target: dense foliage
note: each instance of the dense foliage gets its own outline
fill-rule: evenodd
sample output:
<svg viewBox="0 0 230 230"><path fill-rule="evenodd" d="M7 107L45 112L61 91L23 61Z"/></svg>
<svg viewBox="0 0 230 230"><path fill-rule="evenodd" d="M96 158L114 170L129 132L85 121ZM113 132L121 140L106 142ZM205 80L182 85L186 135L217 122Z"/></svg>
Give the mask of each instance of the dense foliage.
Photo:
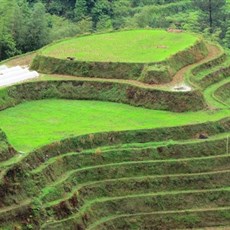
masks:
<svg viewBox="0 0 230 230"><path fill-rule="evenodd" d="M197 32L201 32L207 36L220 42L230 48L230 20L227 13L230 1L226 0L162 0L14 0L10 1L6 0L0 0L0 12L1 16L0 27L0 60L22 53L35 50L54 40L82 33L117 29L124 28L139 28L154 27L167 28L171 27L186 30Z"/></svg>

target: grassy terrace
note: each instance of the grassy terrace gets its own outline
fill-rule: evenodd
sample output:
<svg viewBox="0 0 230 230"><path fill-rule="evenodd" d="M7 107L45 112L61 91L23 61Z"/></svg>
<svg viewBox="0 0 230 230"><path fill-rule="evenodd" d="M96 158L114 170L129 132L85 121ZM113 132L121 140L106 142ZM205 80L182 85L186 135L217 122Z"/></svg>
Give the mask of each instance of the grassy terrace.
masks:
<svg viewBox="0 0 230 230"><path fill-rule="evenodd" d="M133 31L116 32L105 34L100 34L88 36L78 37L71 39L62 41L49 46L43 50L42 54L48 56L65 59L69 56L74 57L80 61L119 62L134 62L138 63L157 62L162 61L172 55L193 45L198 39L196 36L186 33L169 33L163 30L137 30Z"/></svg>
<svg viewBox="0 0 230 230"><path fill-rule="evenodd" d="M208 121L215 121L230 115L230 111L226 109L217 111L209 111L189 112L181 114L171 112L152 110L130 106L122 104L106 102L92 101L53 100L43 100L39 101L27 102L0 112L1 127L6 133L11 144L21 151L29 151L35 148L72 135L79 135L98 132L125 130L146 129L164 127L178 126L190 124L202 123Z"/></svg>
<svg viewBox="0 0 230 230"><path fill-rule="evenodd" d="M138 85L130 90L133 81L117 79L108 75L109 79L105 84L102 76L95 77L94 81L88 81L84 78L78 79L68 76L58 76L58 81L49 81L57 79L57 75L42 76L39 80L3 89L0 101L1 108L0 115L0 127L6 134L10 143L18 150L28 152L24 154L12 152L0 162L0 205L0 229L8 230L17 228L21 229L59 229L68 230L77 229L81 230L92 229L194 229L209 227L230 226L230 186L229 182L230 170L229 142L227 138L230 134L229 85L229 57L213 44L207 45L209 54L200 61L188 66L184 63L185 67L178 79L192 82L200 91L197 97L175 92L171 93L163 91L159 94L152 94L149 89L153 85ZM64 59L68 56L75 57L78 61L156 62L164 60L171 55L194 44L198 38L190 34L182 33L170 33L160 30L138 30L86 36L58 42L41 50L45 55ZM200 106L195 112L187 108L183 113L170 112L175 106L180 107L192 101L191 107L197 106L202 93L209 108ZM115 99L126 96L128 92L135 103L125 104L109 102L130 102ZM139 107L151 102L157 104L156 110ZM11 63L24 63L28 57L11 60ZM105 133L103 132L137 130L123 133ZM198 138L201 133L209 137L205 140ZM171 105L167 107L162 107L164 100ZM133 38L133 44L126 43ZM6 139L2 142L8 147ZM66 101L62 98L75 99ZM75 62L67 61L70 65Z"/></svg>
<svg viewBox="0 0 230 230"><path fill-rule="evenodd" d="M61 154L45 162L31 174L37 174L41 194L36 196L42 200L42 207L57 217L56 222L51 218L51 222L44 223L43 229L72 229L72 221L80 221L81 215L87 212L91 217L89 229L93 228L94 224L103 222L104 218L114 218L118 215L123 214L138 213L143 216L147 212L157 215L163 220L165 215L172 212L181 217L182 213L205 211L212 210L213 215L217 217L218 210L228 211L229 195L229 186L227 178L229 177L229 154L226 154L225 139L223 143L215 140L222 137L222 135L211 138L207 141L193 140L175 146L173 142L159 154L155 148L167 143L150 143L126 145L106 147L101 149L103 157L99 155L95 156L95 150L84 152ZM76 193L80 207L73 208L69 214L64 214L58 213L58 208L60 204L60 210L65 210L65 204L70 208L71 204L69 200L75 199ZM192 218L189 223L185 222L186 226L191 223L198 227ZM175 223L179 223L179 220L174 220ZM67 194L66 185L69 189ZM139 146L139 150L134 150ZM23 161L21 165L26 165ZM149 148L148 152L144 149ZM60 223L65 225L58 226Z"/></svg>

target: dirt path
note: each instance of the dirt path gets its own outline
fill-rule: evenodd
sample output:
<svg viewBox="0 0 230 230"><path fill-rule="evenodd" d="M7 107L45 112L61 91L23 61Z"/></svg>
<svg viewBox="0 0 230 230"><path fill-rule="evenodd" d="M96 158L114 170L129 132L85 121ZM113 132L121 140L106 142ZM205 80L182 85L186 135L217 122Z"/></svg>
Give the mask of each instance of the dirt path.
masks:
<svg viewBox="0 0 230 230"><path fill-rule="evenodd" d="M66 75L60 75L54 74L48 76L51 76L50 80L52 80L52 75L55 80L61 79L60 80L66 79L71 80L96 81L111 82L129 84L140 87L144 88L159 89L168 91L174 87L175 86L180 85L184 83L184 76L189 70L195 66L206 62L214 58L220 54L220 50L217 46L213 45L207 45L208 53L208 55L203 59L198 62L195 63L184 67L176 73L176 74L171 82L166 84L151 84L143 83L139 81L135 80L112 79L100 78L79 77L78 77ZM41 80L41 77L40 79L37 80Z"/></svg>

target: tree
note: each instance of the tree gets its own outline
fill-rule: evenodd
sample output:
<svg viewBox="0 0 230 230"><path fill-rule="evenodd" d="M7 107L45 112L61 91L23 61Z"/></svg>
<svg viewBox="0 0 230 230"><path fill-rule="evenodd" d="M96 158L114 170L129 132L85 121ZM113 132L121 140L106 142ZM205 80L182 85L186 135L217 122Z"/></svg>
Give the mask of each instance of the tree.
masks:
<svg viewBox="0 0 230 230"><path fill-rule="evenodd" d="M0 40L0 60L3 60L15 55L19 54L18 50L16 49L16 45L14 39L13 41L13 37L8 33L3 33L2 35L1 33Z"/></svg>
<svg viewBox="0 0 230 230"><path fill-rule="evenodd" d="M76 1L75 10L75 19L78 21L82 20L85 16L86 18L87 12L87 1L85 0L78 0Z"/></svg>
<svg viewBox="0 0 230 230"><path fill-rule="evenodd" d="M46 11L44 5L41 3L36 3L33 8L33 9L30 20L28 24L27 39L27 45L26 50L29 51L35 50L42 47L43 46L48 43L48 23L46 15Z"/></svg>
<svg viewBox="0 0 230 230"><path fill-rule="evenodd" d="M17 49L23 52L26 52L27 35L28 27L28 23L30 19L31 15L31 11L28 4L26 0L21 0L17 2L19 3L15 6L13 21L11 27L12 32L11 32L16 44Z"/></svg>
<svg viewBox="0 0 230 230"><path fill-rule="evenodd" d="M221 26L220 25L221 23L220 22L223 18L225 14L224 10L224 6L226 6L226 0L194 0L194 2L195 6L199 9L201 13L200 16L200 21L203 28L202 29L206 27L209 27L210 33L212 33L215 31L215 27Z"/></svg>
<svg viewBox="0 0 230 230"><path fill-rule="evenodd" d="M101 15L99 18L99 20L97 24L97 31L105 31L112 30L113 26L112 28L112 22L109 16L105 15Z"/></svg>
<svg viewBox="0 0 230 230"><path fill-rule="evenodd" d="M100 18L105 16L106 15L110 17L113 15L112 6L112 0L111 2L107 0L100 0L99 2L98 0L92 10L93 27L95 30L97 26L98 21L99 23Z"/></svg>
<svg viewBox="0 0 230 230"><path fill-rule="evenodd" d="M223 40L225 46L229 48L230 48L230 21L226 24L228 25L227 30L225 36Z"/></svg>
<svg viewBox="0 0 230 230"><path fill-rule="evenodd" d="M130 13L131 5L129 0L118 0L120 1L115 1L113 5L112 6L113 13L112 20L113 27L114 29L118 29L125 26L126 18L129 17Z"/></svg>
<svg viewBox="0 0 230 230"><path fill-rule="evenodd" d="M85 33L92 32L93 24L92 19L89 17L87 17L83 19L78 22L77 25L79 29L80 34L81 33Z"/></svg>

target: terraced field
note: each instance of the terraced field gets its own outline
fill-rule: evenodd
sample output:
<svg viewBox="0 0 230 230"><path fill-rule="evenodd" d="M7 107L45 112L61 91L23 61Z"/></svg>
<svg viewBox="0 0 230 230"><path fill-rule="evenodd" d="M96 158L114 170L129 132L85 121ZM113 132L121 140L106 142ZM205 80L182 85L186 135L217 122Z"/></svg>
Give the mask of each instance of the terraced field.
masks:
<svg viewBox="0 0 230 230"><path fill-rule="evenodd" d="M105 34L98 34L91 36L85 36L78 38L74 38L71 40L64 40L46 48L42 53L43 54L52 57L66 59L67 55L74 57L78 60L83 61L97 61L126 62L143 63L163 61L170 56L179 52L193 45L197 40L196 36L186 33L181 34L173 33L169 34L165 31L161 30L132 30L130 31L123 31L115 33Z"/></svg>
<svg viewBox="0 0 230 230"><path fill-rule="evenodd" d="M202 59L207 52L206 47L200 37L196 35L187 33L172 33L162 30L145 30L137 30L113 32L106 34L99 34L88 36L83 36L67 40L57 42L42 49L32 63L32 68L44 73L69 74L76 76L93 77L99 78L128 79L146 83L167 83L171 81L173 76L178 70L187 65L193 63ZM56 67L52 68L54 64Z"/></svg>
<svg viewBox="0 0 230 230"><path fill-rule="evenodd" d="M198 60L181 67L169 83L149 84L133 79L119 79L109 75L105 80L104 76L91 78L84 76L72 76L68 73L60 75L54 74L44 74L39 79L0 89L0 126L4 132L0 132L0 229L169 229L230 229L230 151L229 137L230 133L229 86L229 57L220 46L203 41L207 53ZM192 90L187 92L173 90L174 85L185 84L191 86ZM8 62L10 64L22 61L20 57ZM32 59L23 57L28 64ZM34 63L39 60L35 56Z"/></svg>
<svg viewBox="0 0 230 230"><path fill-rule="evenodd" d="M40 100L25 103L5 110L0 113L1 127L5 132L9 140L18 151L32 151L33 149L67 137L71 135L82 135L92 133L127 130L135 130L155 128L160 128L191 124L200 124L209 121L216 121L229 116L229 111L226 109L214 112L207 111L189 112L183 114L164 111L160 111L141 108L116 103L78 100L74 101L66 100Z"/></svg>

